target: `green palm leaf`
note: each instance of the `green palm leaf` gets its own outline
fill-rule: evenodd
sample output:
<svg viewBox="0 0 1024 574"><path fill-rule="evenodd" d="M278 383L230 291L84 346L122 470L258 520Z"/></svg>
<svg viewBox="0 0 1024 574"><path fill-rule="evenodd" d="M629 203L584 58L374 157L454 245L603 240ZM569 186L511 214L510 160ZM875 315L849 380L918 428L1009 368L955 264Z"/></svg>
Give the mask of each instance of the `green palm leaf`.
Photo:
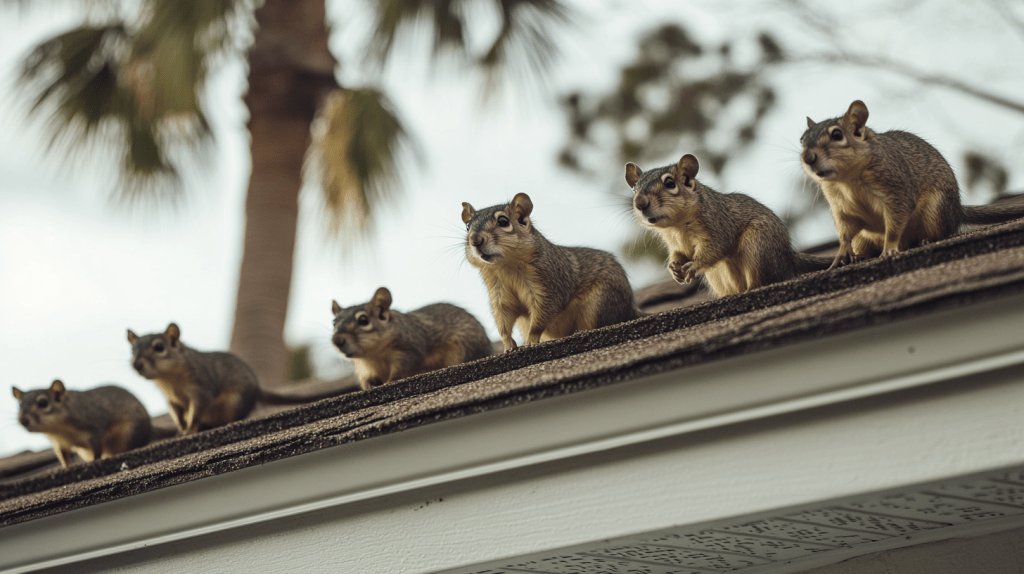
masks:
<svg viewBox="0 0 1024 574"><path fill-rule="evenodd" d="M514 79L537 77L548 68L557 55L557 49L551 39L554 35L553 27L567 25L570 20L570 10L560 0L492 0L472 3L466 0L437 0L426 2L419 0L380 0L376 5L375 28L371 43L371 53L380 62L385 62L392 52L397 37L403 28L430 24L433 34L432 50L434 59L446 52L452 52L470 62L486 74L489 88L495 88L505 76ZM487 49L480 53L474 53L467 37L467 8L472 7L488 7L494 10L499 25L497 35L486 43Z"/></svg>
<svg viewBox="0 0 1024 574"><path fill-rule="evenodd" d="M358 238L370 229L372 206L383 204L394 195L398 181L398 158L406 150L418 155L414 142L383 93L373 88L336 90L325 98L319 115L313 126L313 141L307 156L307 176L318 178L332 232Z"/></svg>
<svg viewBox="0 0 1024 574"><path fill-rule="evenodd" d="M107 24L75 28L42 42L26 58L20 81L30 90L34 90L32 112L47 115L46 124L52 135L51 144L80 155L95 147L121 154L123 162L121 173L124 193L174 188L165 184L177 181L178 165L182 157L201 158L212 136L200 99L212 59L234 45L241 10L252 3L248 0L154 0L130 18L109 11Z"/></svg>

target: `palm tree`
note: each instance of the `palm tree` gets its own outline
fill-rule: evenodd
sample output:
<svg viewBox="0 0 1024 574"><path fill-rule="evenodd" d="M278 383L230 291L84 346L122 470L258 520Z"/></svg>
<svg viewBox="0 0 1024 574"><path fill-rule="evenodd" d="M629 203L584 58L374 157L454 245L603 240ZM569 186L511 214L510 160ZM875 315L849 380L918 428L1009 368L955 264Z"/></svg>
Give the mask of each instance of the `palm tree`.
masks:
<svg viewBox="0 0 1024 574"><path fill-rule="evenodd" d="M138 4L93 0L82 3L93 21L38 44L25 61L22 80L34 98L33 111L47 114L55 143L81 151L100 141L123 156L122 174L126 198L175 190L188 155L202 154L212 137L201 98L208 73L229 53L246 51L249 68L247 95L252 170L247 190L244 247L230 349L252 365L266 385L284 383L288 355L283 337L298 222L298 197L304 174L317 180L338 235L351 240L370 227L373 208L394 193L399 152L413 143L384 93L373 87L340 87L335 74L337 62L329 49L324 0L266 0L257 8L252 0L148 0ZM560 0L376 0L372 4L376 21L367 62L378 69L385 65L397 38L424 21L433 28L433 57L455 53L465 65L484 71L491 88L507 73L543 74L555 51L549 39L552 27L568 23L568 14ZM470 48L467 13L481 5L491 7L500 24L496 35L481 53Z"/></svg>

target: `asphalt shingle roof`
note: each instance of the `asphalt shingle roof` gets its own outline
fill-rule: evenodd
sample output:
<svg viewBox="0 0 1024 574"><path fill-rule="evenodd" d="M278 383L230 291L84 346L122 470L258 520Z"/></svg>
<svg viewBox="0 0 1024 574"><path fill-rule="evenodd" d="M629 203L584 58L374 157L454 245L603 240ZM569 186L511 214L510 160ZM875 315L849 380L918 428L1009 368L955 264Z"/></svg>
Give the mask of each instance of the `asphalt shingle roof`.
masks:
<svg viewBox="0 0 1024 574"><path fill-rule="evenodd" d="M982 229L883 259L875 259L831 271L814 273L747 293L666 311L623 324L584 333L414 377L369 391L346 394L189 436L164 440L116 457L55 469L0 484L0 527L346 443L397 432L417 426L601 386L805 340L897 320L1024 291L1024 220ZM668 285L637 294L653 308L672 303L673 298L701 297L694 290Z"/></svg>

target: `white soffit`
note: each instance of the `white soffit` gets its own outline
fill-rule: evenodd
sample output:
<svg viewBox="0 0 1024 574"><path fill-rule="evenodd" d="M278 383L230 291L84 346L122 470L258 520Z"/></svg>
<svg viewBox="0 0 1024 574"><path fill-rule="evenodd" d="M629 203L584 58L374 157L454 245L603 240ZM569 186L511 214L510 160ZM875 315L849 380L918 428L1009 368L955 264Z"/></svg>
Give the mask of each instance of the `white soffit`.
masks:
<svg viewBox="0 0 1024 574"><path fill-rule="evenodd" d="M1017 295L860 330L452 420L311 453L23 523L0 529L0 572L22 572L263 523L459 481L549 463L681 435L940 382L1024 364L1024 295ZM856 481L822 476L820 485L779 496L787 488L754 466L746 470L764 484L763 492L728 501L728 490L716 494L727 499L713 508L656 508L643 524L620 519L592 526L584 524L533 542L525 530L517 544L497 549L463 549L452 555L423 556L424 564L405 571L423 571L611 539L641 535L645 531L711 523L717 520L956 477L1024 464L1024 449L974 448L979 442L1007 441L1022 445L1020 418L992 415L982 405L991 400L995 413L1007 413L1008 396L1024 396L1021 380L1003 380L989 398L978 396L972 410L950 421L950 425L965 424L965 430L941 438L958 457L912 458L881 473L866 473ZM934 448L935 432L918 435L911 426L901 430L901 441L920 441L924 448ZM622 487L609 483L608 496L624 496ZM629 490L628 496L653 496L641 488ZM723 485L735 484L736 476L721 476ZM788 444L779 442L772 448L784 453Z"/></svg>

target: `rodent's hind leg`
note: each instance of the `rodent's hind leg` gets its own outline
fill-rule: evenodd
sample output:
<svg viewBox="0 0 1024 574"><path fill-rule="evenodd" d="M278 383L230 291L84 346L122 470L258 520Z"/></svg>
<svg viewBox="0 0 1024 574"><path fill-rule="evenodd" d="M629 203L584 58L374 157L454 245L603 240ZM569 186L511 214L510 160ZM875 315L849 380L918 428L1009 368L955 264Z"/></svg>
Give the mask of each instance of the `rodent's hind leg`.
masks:
<svg viewBox="0 0 1024 574"><path fill-rule="evenodd" d="M884 243L881 250L880 257L889 257L898 253L901 249L901 243L903 240L903 236L908 224L908 217L903 217L899 218L892 214L886 211L885 216L885 232Z"/></svg>
<svg viewBox="0 0 1024 574"><path fill-rule="evenodd" d="M197 427L203 428L205 427L214 428L243 419L248 415L251 408L241 393L234 390L224 390L210 404L200 411Z"/></svg>
<svg viewBox="0 0 1024 574"><path fill-rule="evenodd" d="M194 396L190 397L188 406L184 413L183 418L184 428L180 434L185 435L197 434L200 429L202 415L204 414L208 406L205 402Z"/></svg>
<svg viewBox="0 0 1024 574"><path fill-rule="evenodd" d="M169 410L169 414L179 432L179 434L184 432L185 428L184 419L184 410L180 405L173 403L168 403Z"/></svg>
<svg viewBox="0 0 1024 574"><path fill-rule="evenodd" d="M71 454L70 451L66 450L60 446L54 445L54 451L62 467L66 468L69 466L69 462Z"/></svg>
<svg viewBox="0 0 1024 574"><path fill-rule="evenodd" d="M104 457L104 451L102 441L102 436L97 434L91 437L89 448L83 449L82 458L91 461L98 460Z"/></svg>
<svg viewBox="0 0 1024 574"><path fill-rule="evenodd" d="M541 338L545 329L545 325L538 325L535 323L531 325L529 334L527 336L523 344L529 345L533 345L537 344L541 342Z"/></svg>
<svg viewBox="0 0 1024 574"><path fill-rule="evenodd" d="M363 391L367 391L371 389L376 386L380 386L384 383L380 378L376 376L372 376L365 379L360 380L360 385Z"/></svg>
<svg viewBox="0 0 1024 574"><path fill-rule="evenodd" d="M875 257L880 256L882 252L882 243L877 236L872 236L864 232L862 232L853 238L851 245L852 252L851 259L851 263L866 260Z"/></svg>
<svg viewBox="0 0 1024 574"><path fill-rule="evenodd" d="M512 337L510 333L502 333L501 337L504 347L503 353L506 353L514 350L518 348L518 345Z"/></svg>
<svg viewBox="0 0 1024 574"><path fill-rule="evenodd" d="M519 346L512 337L512 332L516 320L509 317L504 317L498 320L499 333L504 346L503 352L506 353L516 350Z"/></svg>

